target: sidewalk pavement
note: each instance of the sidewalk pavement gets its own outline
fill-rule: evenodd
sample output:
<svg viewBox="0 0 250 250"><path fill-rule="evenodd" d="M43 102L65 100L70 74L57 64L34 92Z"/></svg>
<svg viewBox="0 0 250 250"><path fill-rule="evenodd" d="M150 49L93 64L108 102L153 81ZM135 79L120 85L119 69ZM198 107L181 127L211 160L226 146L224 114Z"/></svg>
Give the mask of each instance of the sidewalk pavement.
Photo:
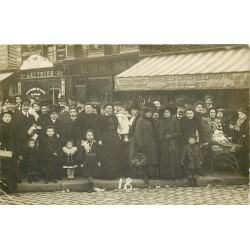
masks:
<svg viewBox="0 0 250 250"><path fill-rule="evenodd" d="M63 180L56 183L49 182L48 184L44 184L42 180L38 182L29 183L24 179L22 183L18 184L17 192L23 193L24 192L44 192L59 191L68 190L76 192L80 192L87 191L87 178L80 177L73 180ZM213 186L218 185L247 185L249 181L248 177L241 176L237 174L235 175L223 174L219 176L211 175L203 176L205 177L199 176L197 179L197 186L205 186L209 185ZM131 184L133 188L146 188L153 187L151 188L160 187L183 187L187 186L187 179L179 180L171 181L173 180L149 180L149 184L145 184L143 180L139 179L132 179ZM106 180L94 179L94 186L101 189L110 190L118 189L120 179L110 180ZM123 188L127 178L123 178L122 181L121 188Z"/></svg>

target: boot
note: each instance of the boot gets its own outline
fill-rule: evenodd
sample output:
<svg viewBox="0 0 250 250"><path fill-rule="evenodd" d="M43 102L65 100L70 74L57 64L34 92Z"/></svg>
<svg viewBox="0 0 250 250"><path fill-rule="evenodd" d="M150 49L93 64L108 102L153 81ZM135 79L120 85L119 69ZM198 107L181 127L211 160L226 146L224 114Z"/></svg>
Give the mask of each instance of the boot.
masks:
<svg viewBox="0 0 250 250"><path fill-rule="evenodd" d="M197 183L196 178L192 178L192 187L196 187L197 185Z"/></svg>
<svg viewBox="0 0 250 250"><path fill-rule="evenodd" d="M187 186L192 187L193 186L192 179L193 178L188 178L187 185Z"/></svg>
<svg viewBox="0 0 250 250"><path fill-rule="evenodd" d="M197 170L197 175L201 176L205 176L204 169L202 167Z"/></svg>
<svg viewBox="0 0 250 250"><path fill-rule="evenodd" d="M88 188L87 192L90 193L94 191L94 187L93 182L89 182L88 184Z"/></svg>
<svg viewBox="0 0 250 250"><path fill-rule="evenodd" d="M32 183L32 175L33 174L29 173L27 175L27 181L28 183Z"/></svg>
<svg viewBox="0 0 250 250"><path fill-rule="evenodd" d="M144 182L145 184L149 184L149 181L147 176L144 176Z"/></svg>

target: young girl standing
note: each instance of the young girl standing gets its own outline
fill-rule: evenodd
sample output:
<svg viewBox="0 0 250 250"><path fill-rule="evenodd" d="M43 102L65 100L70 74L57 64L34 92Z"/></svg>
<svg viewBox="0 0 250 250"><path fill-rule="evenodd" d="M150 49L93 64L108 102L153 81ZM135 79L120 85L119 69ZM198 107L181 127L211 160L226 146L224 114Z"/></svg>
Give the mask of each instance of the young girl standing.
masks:
<svg viewBox="0 0 250 250"><path fill-rule="evenodd" d="M84 168L83 170L85 174L88 178L88 192L93 192L94 187L93 180L93 176L96 171L96 167L101 167L99 150L98 149L98 145L94 139L94 135L92 130L88 130L86 133L86 142L85 140L81 141L81 145L79 149L78 160L80 164L80 166Z"/></svg>
<svg viewBox="0 0 250 250"><path fill-rule="evenodd" d="M69 180L73 180L74 178L74 169L78 166L76 162L77 152L77 147L73 146L73 139L69 139L67 140L66 141L66 145L62 148L63 154L62 158L63 164L63 168L66 169L67 169L67 179Z"/></svg>

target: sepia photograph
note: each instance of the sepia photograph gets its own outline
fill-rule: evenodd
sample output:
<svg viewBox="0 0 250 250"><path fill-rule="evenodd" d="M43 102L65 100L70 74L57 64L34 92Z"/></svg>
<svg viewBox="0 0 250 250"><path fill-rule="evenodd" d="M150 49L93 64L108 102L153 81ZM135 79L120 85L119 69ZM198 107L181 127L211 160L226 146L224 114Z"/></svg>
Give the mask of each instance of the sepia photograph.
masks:
<svg viewBox="0 0 250 250"><path fill-rule="evenodd" d="M2 1L0 5L0 238L0 249L53 249L68 250L87 249L130 250L187 249L198 250L225 249L229 250L244 249L249 245L250 166L249 137L250 38L249 27L249 9L246 0L239 0L235 3L211 0L207 1L189 0L119 1L109 0L84 1L72 0L67 2L22 0L18 1Z"/></svg>
<svg viewBox="0 0 250 250"><path fill-rule="evenodd" d="M0 44L0 205L245 205L249 204L249 97L250 75L250 47L246 44Z"/></svg>

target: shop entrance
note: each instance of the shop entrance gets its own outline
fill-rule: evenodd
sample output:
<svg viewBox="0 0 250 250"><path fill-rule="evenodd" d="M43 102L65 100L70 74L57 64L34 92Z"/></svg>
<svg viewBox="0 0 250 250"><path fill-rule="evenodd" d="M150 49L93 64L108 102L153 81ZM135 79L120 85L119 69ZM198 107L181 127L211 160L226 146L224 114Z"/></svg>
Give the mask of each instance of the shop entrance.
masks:
<svg viewBox="0 0 250 250"><path fill-rule="evenodd" d="M112 78L108 77L109 78L94 78L88 79L87 84L86 93L87 91L87 101L101 103L112 101L113 98L112 93L113 87Z"/></svg>

